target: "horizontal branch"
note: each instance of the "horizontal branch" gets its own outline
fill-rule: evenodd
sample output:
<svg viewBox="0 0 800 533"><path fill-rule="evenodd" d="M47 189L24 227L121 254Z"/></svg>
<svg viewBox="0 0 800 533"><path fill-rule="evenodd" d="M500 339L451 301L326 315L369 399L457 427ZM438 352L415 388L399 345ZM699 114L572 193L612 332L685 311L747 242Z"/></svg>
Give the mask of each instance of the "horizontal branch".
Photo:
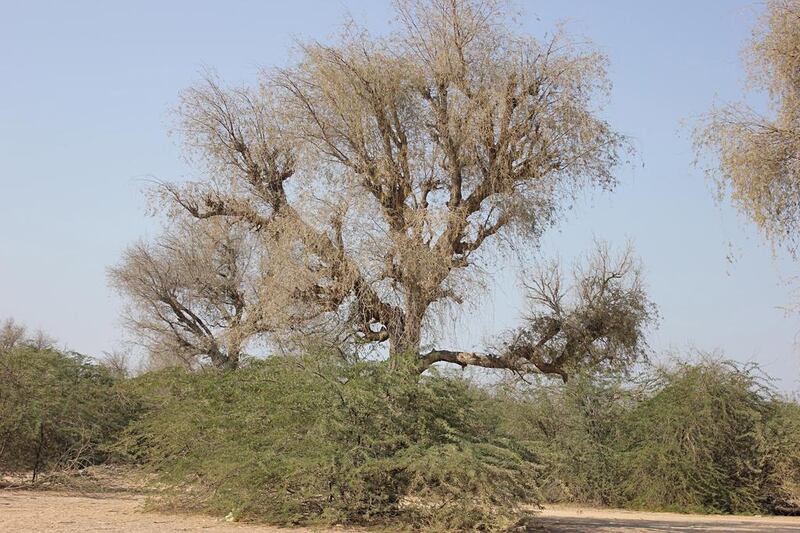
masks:
<svg viewBox="0 0 800 533"><path fill-rule="evenodd" d="M568 379L569 375L562 365L534 359L530 353L528 357L521 356L517 350L501 355L473 352L442 350L433 350L423 355L420 366L420 372L423 372L435 363L440 362L446 362L456 364L462 367L471 366L486 368L511 370L521 373L538 372L544 374L558 375L565 383Z"/></svg>

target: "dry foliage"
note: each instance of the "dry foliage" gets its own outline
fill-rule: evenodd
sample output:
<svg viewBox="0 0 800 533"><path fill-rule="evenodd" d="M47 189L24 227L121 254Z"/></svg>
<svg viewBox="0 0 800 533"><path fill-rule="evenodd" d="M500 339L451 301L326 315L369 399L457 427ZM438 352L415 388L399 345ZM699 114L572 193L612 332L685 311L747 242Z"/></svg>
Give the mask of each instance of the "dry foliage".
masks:
<svg viewBox="0 0 800 533"><path fill-rule="evenodd" d="M112 284L130 298L131 306L126 316L127 325L137 333L137 339L148 348L156 364L167 365L178 363L190 367L197 362L198 356L208 356L213 366L234 368L249 337L259 331L258 318L254 312L255 288L254 279L258 246L251 246L249 234L234 222L220 218L201 223L180 219L153 243L140 242L126 250L122 264L109 270Z"/></svg>
<svg viewBox="0 0 800 533"><path fill-rule="evenodd" d="M436 337L435 316L476 295L486 263L496 257L499 245L529 250L576 192L587 186L613 187L613 169L628 145L597 113L595 101L608 90L604 57L558 33L545 43L510 32L504 3L487 0L397 1L397 31L381 39L349 24L335 44L302 43L299 60L290 68L266 72L257 87L225 89L214 76L184 92L179 112L180 131L192 156L205 172L207 179L183 184L166 183L159 189L162 208L184 222L187 233L204 232L209 221L224 220L225 228L246 237L246 249L257 257L252 283L206 269L215 244L204 250L157 245L163 254L145 245L134 247L111 276L135 304L131 324L169 349L195 358L206 354L216 366L234 366L243 339L265 334L276 340L298 332L332 340L334 344L387 350L392 361L411 355L420 372L439 361L567 375L578 364L627 359L642 350L641 328L653 315L629 256L616 263L604 252L575 281L574 306L564 306L561 278L552 272L533 282L531 300L542 309L505 349L491 354L431 349ZM240 312L230 294L246 294ZM173 277L162 281L164 269Z"/></svg>
<svg viewBox="0 0 800 533"><path fill-rule="evenodd" d="M767 92L771 105L771 113L761 114L744 103L735 103L714 110L706 116L696 132L696 146L699 153L710 151L718 158L718 164L709 172L719 185L721 194L729 193L734 204L744 213L755 221L774 242L786 244L795 252L800 226L800 107L800 3L796 0L768 0L765 14L755 29L753 38L745 52L746 64L752 87Z"/></svg>
<svg viewBox="0 0 800 533"><path fill-rule="evenodd" d="M52 337L40 330L35 331L33 335L28 335L28 329L23 325L18 323L12 318L6 318L0 325L0 354L12 349L25 346L38 350L46 350L54 348L56 341Z"/></svg>

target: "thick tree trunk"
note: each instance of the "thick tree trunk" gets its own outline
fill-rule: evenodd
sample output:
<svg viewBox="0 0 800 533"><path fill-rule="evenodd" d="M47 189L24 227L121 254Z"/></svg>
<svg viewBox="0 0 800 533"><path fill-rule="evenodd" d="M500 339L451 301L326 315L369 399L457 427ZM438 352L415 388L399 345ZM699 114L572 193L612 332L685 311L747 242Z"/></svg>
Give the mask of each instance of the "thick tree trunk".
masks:
<svg viewBox="0 0 800 533"><path fill-rule="evenodd" d="M224 368L229 370L233 370L237 369L240 361L241 351L241 344L238 340L236 341L231 341L228 346L227 351L227 355L225 363Z"/></svg>
<svg viewBox="0 0 800 533"><path fill-rule="evenodd" d="M238 348L231 348L226 352L221 349L215 343L208 352L209 357L214 367L221 370L235 370L238 366L240 354Z"/></svg>
<svg viewBox="0 0 800 533"><path fill-rule="evenodd" d="M235 370L238 368L239 360L239 353L229 354L228 356L222 365L222 369L227 370Z"/></svg>
<svg viewBox="0 0 800 533"><path fill-rule="evenodd" d="M412 329L406 327L394 335L390 334L389 341L389 361L392 368L397 369L413 365L414 360L419 357L420 345L420 328Z"/></svg>
<svg viewBox="0 0 800 533"><path fill-rule="evenodd" d="M425 310L423 304L412 301L407 310L404 320L396 327L389 330L389 349L390 363L393 368L406 368L416 366L416 361L419 357L421 340L422 320Z"/></svg>

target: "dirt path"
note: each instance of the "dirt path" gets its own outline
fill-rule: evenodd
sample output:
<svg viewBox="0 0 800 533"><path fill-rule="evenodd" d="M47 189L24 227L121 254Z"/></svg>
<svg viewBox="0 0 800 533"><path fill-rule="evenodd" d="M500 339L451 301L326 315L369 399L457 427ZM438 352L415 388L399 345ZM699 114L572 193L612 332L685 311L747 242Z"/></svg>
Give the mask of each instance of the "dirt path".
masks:
<svg viewBox="0 0 800 533"><path fill-rule="evenodd" d="M565 507L552 507L541 511L539 522L543 530L563 533L658 532L696 532L700 531L742 533L756 533L767 532L776 533L800 532L800 517L755 517L704 515L689 515L674 513L663 513L617 510L618 509L600 509Z"/></svg>
<svg viewBox="0 0 800 533"><path fill-rule="evenodd" d="M357 531L336 528L325 530L298 529L290 530L265 526L229 523L210 517L194 515L170 515L139 511L143 498L135 495L106 494L93 496L45 492L0 490L0 532L121 532L144 533L194 531L221 533L278 533L319 531L344 533ZM536 530L561 533L606 532L686 532L709 531L742 533L757 532L800 532L800 518L766 517L744 517L689 515L562 507L553 507L542 511Z"/></svg>

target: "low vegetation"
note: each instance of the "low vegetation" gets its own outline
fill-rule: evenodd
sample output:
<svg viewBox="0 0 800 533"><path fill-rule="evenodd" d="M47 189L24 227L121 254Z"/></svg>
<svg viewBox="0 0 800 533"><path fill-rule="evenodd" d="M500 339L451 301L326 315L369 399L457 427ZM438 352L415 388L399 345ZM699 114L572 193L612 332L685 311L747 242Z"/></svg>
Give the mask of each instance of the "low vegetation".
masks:
<svg viewBox="0 0 800 533"><path fill-rule="evenodd" d="M44 470L75 470L106 461L109 457L108 447L126 425L131 415L129 402L118 386L118 380L106 369L90 362L87 358L78 354L64 353L51 348L38 348L25 343L0 351L0 473L9 472L30 471L33 481Z"/></svg>
<svg viewBox="0 0 800 533"><path fill-rule="evenodd" d="M642 509L735 513L797 513L800 500L800 405L776 394L757 370L714 359L649 370L627 380L617 376L577 377L567 383L541 382L486 386L433 372L421 376L374 362L349 362L326 354L247 361L237 371L165 369L126 379L80 356L24 343L0 351L0 471L37 473L120 462L153 475L153 505L287 525L344 523L434 530L502 530L524 522L540 502L563 502L608 505Z"/></svg>
<svg viewBox="0 0 800 533"><path fill-rule="evenodd" d="M540 481L544 496L548 501L577 502L644 509L722 513L794 513L799 509L800 405L777 395L757 370L718 360L704 360L696 364L681 363L667 369L650 370L632 381L617 378L574 381L565 386L544 385L518 392L507 399L506 421L515 438L526 442L545 456L548 469Z"/></svg>
<svg viewBox="0 0 800 533"><path fill-rule="evenodd" d="M318 355L299 358L275 358L250 364L236 372L166 370L134 380L131 387L147 401L146 414L131 425L120 445L130 458L151 469L170 488L166 501L173 504L283 524L328 523L402 523L426 529L495 529L511 525L522 518L521 505L538 501L537 483L539 463L532 449L500 430L500 413L490 394L458 380L426 375L419 384L413 372L391 372L386 365L367 362L348 364Z"/></svg>

